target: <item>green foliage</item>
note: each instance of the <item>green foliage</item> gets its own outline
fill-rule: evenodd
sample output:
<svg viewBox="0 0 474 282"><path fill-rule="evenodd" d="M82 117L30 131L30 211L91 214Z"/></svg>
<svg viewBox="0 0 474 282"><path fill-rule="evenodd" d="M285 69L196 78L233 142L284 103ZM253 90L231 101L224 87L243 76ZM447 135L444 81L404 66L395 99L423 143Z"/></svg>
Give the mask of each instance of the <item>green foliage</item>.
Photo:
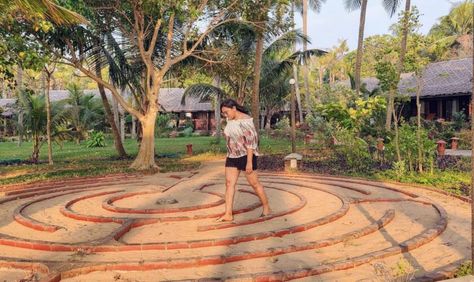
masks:
<svg viewBox="0 0 474 282"><path fill-rule="evenodd" d="M88 132L91 130L97 130L102 127L105 119L102 102L91 94L84 94L84 91L80 88L78 84L72 83L67 86L68 92L68 98L57 103L62 109L60 115L69 130L74 133L74 138L78 141L88 138Z"/></svg>
<svg viewBox="0 0 474 282"><path fill-rule="evenodd" d="M356 131L340 127L335 129L334 135L335 139L341 144L335 145L335 152L337 157L343 159L347 165L347 169L351 172L358 172L371 173L374 163L374 161L368 149L368 145L366 141L359 137Z"/></svg>
<svg viewBox="0 0 474 282"><path fill-rule="evenodd" d="M471 275L472 273L472 263L469 259L468 261L463 262L456 271L454 275L454 278L456 278Z"/></svg>
<svg viewBox="0 0 474 282"><path fill-rule="evenodd" d="M158 137L159 136L167 135L169 132L173 130L173 121L176 119L176 115L169 113L161 113L157 116L156 121L155 133Z"/></svg>
<svg viewBox="0 0 474 282"><path fill-rule="evenodd" d="M191 127L187 127L181 132L183 137L188 137L192 136L193 130L193 128Z"/></svg>
<svg viewBox="0 0 474 282"><path fill-rule="evenodd" d="M404 176L405 176L407 171L406 164L404 160L402 160L393 163L393 170L396 176L397 181L401 181Z"/></svg>
<svg viewBox="0 0 474 282"><path fill-rule="evenodd" d="M279 130L283 130L286 131L290 129L290 122L289 118L285 116L286 117L281 118L275 125L275 129Z"/></svg>
<svg viewBox="0 0 474 282"><path fill-rule="evenodd" d="M92 132L89 137L89 138L86 143L86 147L91 148L101 147L105 147L106 145L105 140L105 136L103 132L99 131L95 132Z"/></svg>
<svg viewBox="0 0 474 282"><path fill-rule="evenodd" d="M361 127L366 124L370 124L370 119L379 114L385 109L385 99L376 95L375 97L369 97L366 99L362 98L358 98L354 101L345 101L345 103L333 103L323 104L316 107L318 113L328 121L334 122L345 128L360 131Z"/></svg>
<svg viewBox="0 0 474 282"><path fill-rule="evenodd" d="M453 113L452 118L453 126L454 130L458 131L462 129L462 128L466 128L468 124L467 123L467 118L464 112L462 111L457 112Z"/></svg>
<svg viewBox="0 0 474 282"><path fill-rule="evenodd" d="M474 6L472 0L466 0L460 3L459 3L452 8L449 14L440 18L440 22L434 25L431 29L429 33L431 35L439 38L442 37L446 37L455 35L457 36L467 34L469 33L472 34L472 22L473 20L472 13Z"/></svg>
<svg viewBox="0 0 474 282"><path fill-rule="evenodd" d="M395 66L393 63L386 61L380 61L375 65L376 75L377 79L379 79L379 86L381 87L382 91L388 91L394 89L396 89L398 84L398 74Z"/></svg>
<svg viewBox="0 0 474 282"><path fill-rule="evenodd" d="M419 163L417 139L416 135L417 127L406 123L403 123L399 128L399 139L400 153L408 171L413 172L417 170L417 164ZM422 162L424 168L429 168L432 172L434 168L434 162L436 149L436 145L434 141L428 138L428 131L422 128L420 134L421 134L422 150ZM387 150L386 155L391 159L395 159L395 153L394 140L386 146Z"/></svg>

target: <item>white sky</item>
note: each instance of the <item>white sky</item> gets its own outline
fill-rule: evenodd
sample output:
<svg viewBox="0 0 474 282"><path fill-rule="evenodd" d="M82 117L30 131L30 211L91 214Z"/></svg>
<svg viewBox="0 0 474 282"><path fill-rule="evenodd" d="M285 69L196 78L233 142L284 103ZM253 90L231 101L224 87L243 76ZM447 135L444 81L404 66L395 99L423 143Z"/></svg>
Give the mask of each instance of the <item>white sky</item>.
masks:
<svg viewBox="0 0 474 282"><path fill-rule="evenodd" d="M344 0L326 0L322 7L321 11L318 15L311 11L308 15L308 31L311 41L309 48L330 48L337 45L339 39L347 39L351 50L355 49L357 45L359 16L360 16L360 10L348 12L344 9ZM382 0L368 0L367 16L364 37L377 34L384 34L389 33L389 27L396 22L398 13L391 18L389 16L382 6ZM421 32L426 34L434 23L442 16L447 15L452 5L456 1L444 0L412 0L412 4L417 6L421 14L420 21L422 25ZM296 27L302 29L302 21L299 13L297 13ZM403 1L401 9L405 7Z"/></svg>

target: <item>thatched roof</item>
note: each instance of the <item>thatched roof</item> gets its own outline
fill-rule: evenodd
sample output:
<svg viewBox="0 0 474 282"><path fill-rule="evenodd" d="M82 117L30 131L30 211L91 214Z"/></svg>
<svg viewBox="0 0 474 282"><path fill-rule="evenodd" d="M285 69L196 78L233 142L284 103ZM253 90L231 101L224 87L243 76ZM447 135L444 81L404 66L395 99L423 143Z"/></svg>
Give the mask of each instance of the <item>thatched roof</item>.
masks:
<svg viewBox="0 0 474 282"><path fill-rule="evenodd" d="M201 102L199 98L191 97L186 97L184 106L181 102L185 89L181 88L167 88L162 90L161 88L158 101L163 110L167 112L190 112L209 111L213 111L213 105L209 102Z"/></svg>
<svg viewBox="0 0 474 282"><path fill-rule="evenodd" d="M465 58L463 59L459 59L428 64L424 71L422 76L423 88L420 97L426 98L444 96L449 96L470 95L472 88L471 80L472 78L472 58ZM398 86L399 93L415 97L416 93L417 84L415 75L412 73L403 73ZM368 78L362 78L362 84L366 84L367 90L371 91L378 87L379 82L378 78L370 77ZM338 83L338 84L350 87L350 81L346 80Z"/></svg>
<svg viewBox="0 0 474 282"><path fill-rule="evenodd" d="M473 69L472 58L452 60L429 64L424 71L422 78L423 85L421 97L447 96L468 95L472 92L472 81ZM406 83L416 89L416 81L412 76L411 81ZM416 96L416 91L412 91L408 93L411 96Z"/></svg>
<svg viewBox="0 0 474 282"><path fill-rule="evenodd" d="M161 88L158 100L163 112L189 112L210 111L214 111L211 102L200 102L198 98L191 97L187 97L185 105L181 105L181 100L185 90L181 88ZM13 114L13 107L17 99L0 99L0 107L3 111L2 115L9 116ZM69 90L50 90L50 100L54 102L63 100L67 98L69 94ZM84 94L88 95L91 94L99 98L100 96L98 89L92 89L88 90L84 90ZM109 90L106 90L106 94L110 101L112 95Z"/></svg>

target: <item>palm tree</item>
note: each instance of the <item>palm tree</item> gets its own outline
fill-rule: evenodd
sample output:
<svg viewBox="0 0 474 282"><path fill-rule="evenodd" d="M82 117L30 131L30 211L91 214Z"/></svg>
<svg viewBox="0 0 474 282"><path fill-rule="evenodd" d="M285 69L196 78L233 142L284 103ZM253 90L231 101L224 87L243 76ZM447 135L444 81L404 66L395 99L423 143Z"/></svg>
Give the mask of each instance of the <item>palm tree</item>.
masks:
<svg viewBox="0 0 474 282"><path fill-rule="evenodd" d="M304 35L297 31L289 31L276 39L269 37L265 39L270 42L265 44L262 57L262 63L261 74L259 85L262 84L260 92L261 98L265 107L267 118L267 122L271 117L270 113L275 112L281 100L278 102L278 97L282 97L285 87L290 87L287 81L294 64L298 64L306 57L310 55L319 55L325 52L318 50L309 50L305 53L301 52L291 53L290 51L295 42L300 42L308 39ZM190 86L184 93L182 103L187 95L201 98L201 100L208 100L213 99L218 102L222 97L226 96L226 91L222 88L226 86L237 91L238 87L235 83L235 77L229 76L228 72L219 73L224 84L223 87L219 88L209 84L198 84ZM253 56L256 48L252 46L252 36L248 36L247 31L242 35L245 39L234 38L235 42L240 45L233 47L238 50L245 50L242 55ZM247 68L251 68L252 60L242 60L248 64ZM216 118L221 114L216 110ZM285 82L287 85L280 85ZM265 97L269 95L273 97Z"/></svg>
<svg viewBox="0 0 474 282"><path fill-rule="evenodd" d="M48 164L53 166L52 150L51 121L51 114L50 91L51 79L56 67L54 63L51 65L45 65L43 69L44 75L46 79L45 92L45 99L46 107L47 121L46 130L47 134L48 154Z"/></svg>
<svg viewBox="0 0 474 282"><path fill-rule="evenodd" d="M70 24L87 23L86 19L80 15L61 6L50 0L0 0L0 10L2 10L4 15L12 15L18 12L24 18L30 20L41 19L45 19L59 25Z"/></svg>
<svg viewBox="0 0 474 282"><path fill-rule="evenodd" d="M407 43L410 21L411 0L405 0L405 8L403 16L402 29L402 36L401 45L398 64L397 65L397 81L400 80L400 77L403 71L403 67L405 59L407 48ZM394 114L394 104L396 89L390 89L389 94L389 99L387 107L386 120L385 130L390 130L391 126L392 115ZM384 0L383 3L385 8L392 17L395 13L402 0Z"/></svg>
<svg viewBox="0 0 474 282"><path fill-rule="evenodd" d="M68 86L69 96L59 103L63 106L63 110L60 115L66 120L67 120L70 128L74 134L77 143L87 138L89 130L93 129L102 122L103 113L98 100L91 94L86 95L79 87L77 84L72 84Z"/></svg>
<svg viewBox="0 0 474 282"><path fill-rule="evenodd" d="M359 28L358 43L356 59L355 70L355 90L357 95L359 95L360 88L361 82L361 68L363 53L363 45L365 26L367 7L367 0L345 0L346 9L350 11L360 8L361 9L360 16Z"/></svg>
<svg viewBox="0 0 474 282"><path fill-rule="evenodd" d="M40 148L44 142L44 136L46 132L47 119L46 114L46 108L45 95L36 95L30 91L22 91L18 93L17 107L22 114L24 115L23 124L26 132L31 136L33 143L33 151L31 156L31 160L33 163L37 163L39 159ZM53 138L59 139L63 139L69 135L69 132L61 125L65 122L61 115L55 114L58 112L57 107L53 106L52 110L51 129L51 134Z"/></svg>
<svg viewBox="0 0 474 282"><path fill-rule="evenodd" d="M308 36L307 24L307 20L308 8L311 8L313 11L318 12L320 11L322 4L327 0L300 0L296 2L297 6L302 13L303 25L303 35ZM303 70L303 75L305 92L306 104L306 110L309 115L312 111L311 108L311 104L309 86L309 72L307 64L303 64L302 68ZM307 52L307 42L303 42L303 52Z"/></svg>

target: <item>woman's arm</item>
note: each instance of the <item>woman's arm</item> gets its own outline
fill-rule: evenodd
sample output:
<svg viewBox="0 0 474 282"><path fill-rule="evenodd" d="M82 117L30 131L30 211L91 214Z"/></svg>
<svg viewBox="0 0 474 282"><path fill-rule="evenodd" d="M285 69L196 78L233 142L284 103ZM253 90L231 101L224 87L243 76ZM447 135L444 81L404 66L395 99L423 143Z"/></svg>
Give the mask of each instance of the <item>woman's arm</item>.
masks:
<svg viewBox="0 0 474 282"><path fill-rule="evenodd" d="M247 148L247 157L246 172L247 174L251 174L253 171L253 149L249 148Z"/></svg>

